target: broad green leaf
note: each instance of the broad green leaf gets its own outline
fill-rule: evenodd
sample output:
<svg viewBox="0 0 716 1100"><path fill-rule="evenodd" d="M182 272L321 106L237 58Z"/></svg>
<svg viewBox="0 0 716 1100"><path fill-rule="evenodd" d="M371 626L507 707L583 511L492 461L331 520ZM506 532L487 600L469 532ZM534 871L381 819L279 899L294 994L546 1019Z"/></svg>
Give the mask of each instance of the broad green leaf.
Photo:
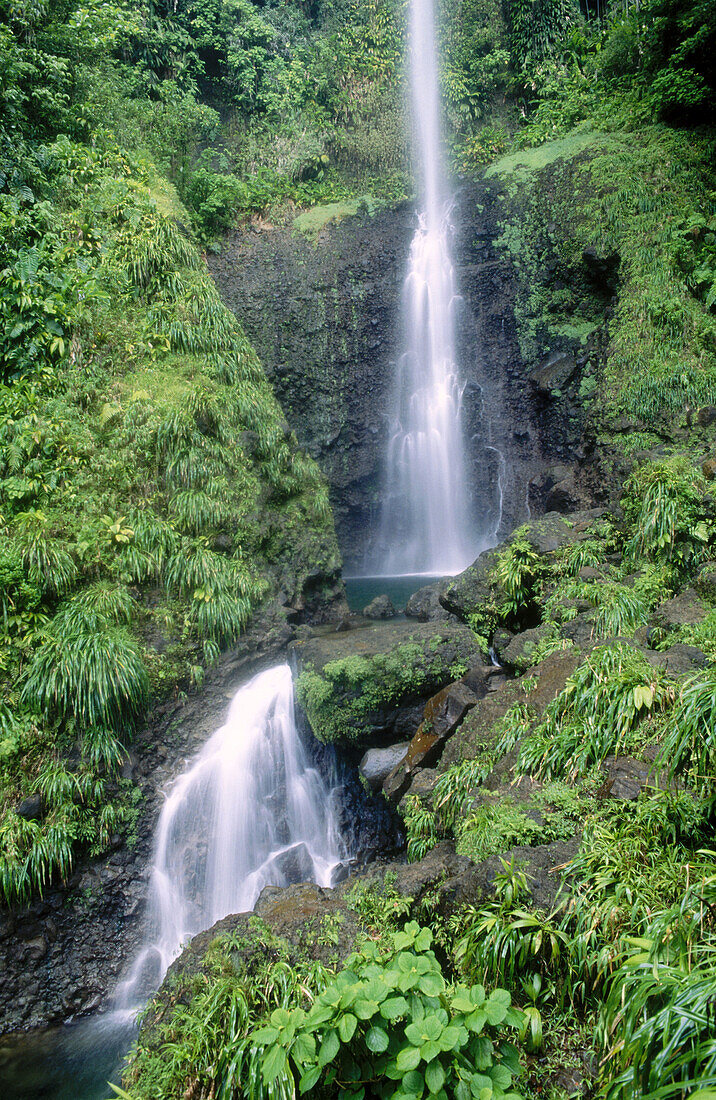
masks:
<svg viewBox="0 0 716 1100"><path fill-rule="evenodd" d="M387 1033L380 1027L375 1026L370 1028L366 1035L366 1044L373 1053L382 1053L388 1048L389 1040Z"/></svg>
<svg viewBox="0 0 716 1100"><path fill-rule="evenodd" d="M420 1051L421 1058L426 1062L430 1062L440 1054L441 1050L440 1044L435 1040L429 1040L421 1046Z"/></svg>
<svg viewBox="0 0 716 1100"><path fill-rule="evenodd" d="M302 1094L307 1092L314 1088L317 1083L320 1079L322 1074L322 1067L318 1066L314 1066L305 1072L299 1081L299 1089Z"/></svg>
<svg viewBox="0 0 716 1100"><path fill-rule="evenodd" d="M449 1026L443 1029L437 1040L442 1050L447 1051L454 1050L460 1047L467 1036L467 1032L463 1029L453 1026Z"/></svg>
<svg viewBox="0 0 716 1100"><path fill-rule="evenodd" d="M408 1001L402 996L387 998L380 1006L380 1014L387 1020L394 1020L401 1016L405 1015L408 1009Z"/></svg>
<svg viewBox="0 0 716 1100"><path fill-rule="evenodd" d="M281 1046L275 1045L268 1049L262 1061L262 1076L267 1085L273 1081L285 1070L287 1063L287 1055L285 1050Z"/></svg>
<svg viewBox="0 0 716 1100"><path fill-rule="evenodd" d="M494 1026L502 1022L510 1006L511 1000L510 995L506 990L496 989L490 995L485 1003L484 1007L489 1023Z"/></svg>
<svg viewBox="0 0 716 1100"><path fill-rule="evenodd" d="M471 1013L475 1007L475 1004L464 989L457 992L450 1002L451 1007L454 1012Z"/></svg>
<svg viewBox="0 0 716 1100"><path fill-rule="evenodd" d="M445 986L444 980L440 974L433 973L429 973L421 976L418 983L418 987L422 993L430 997L437 997L443 990Z"/></svg>
<svg viewBox="0 0 716 1100"><path fill-rule="evenodd" d="M439 1092L445 1081L445 1073L443 1068L439 1061L434 1061L427 1066L425 1074L425 1080L429 1090L433 1094Z"/></svg>
<svg viewBox="0 0 716 1100"><path fill-rule="evenodd" d="M264 1027L254 1032L252 1038L255 1044L265 1046L276 1042L278 1038L279 1033L276 1028L268 1027Z"/></svg>
<svg viewBox="0 0 716 1100"><path fill-rule="evenodd" d="M348 1013L339 1019L338 1030L340 1038L343 1043L348 1043L355 1032L357 1024L357 1019L355 1015Z"/></svg>
<svg viewBox="0 0 716 1100"><path fill-rule="evenodd" d="M322 1067L326 1065L334 1059L340 1048L340 1044L337 1032L333 1029L324 1037L318 1056L318 1064Z"/></svg>
<svg viewBox="0 0 716 1100"><path fill-rule="evenodd" d="M510 1087L512 1077L509 1071L505 1067L500 1064L495 1064L487 1072L493 1083L496 1086L504 1091Z"/></svg>
<svg viewBox="0 0 716 1100"><path fill-rule="evenodd" d="M316 1050L316 1042L313 1035L303 1032L299 1032L291 1048L291 1054L295 1061L300 1064L315 1060Z"/></svg>
<svg viewBox="0 0 716 1100"><path fill-rule="evenodd" d="M379 1006L377 1002L373 1000L369 1000L361 997L356 999L352 1007L355 1014L359 1019L364 1020L370 1019L379 1012Z"/></svg>
<svg viewBox="0 0 716 1100"><path fill-rule="evenodd" d="M419 1050L416 1047L412 1046L401 1049L396 1057L396 1065L398 1070L402 1073L416 1069L419 1064L421 1059Z"/></svg>

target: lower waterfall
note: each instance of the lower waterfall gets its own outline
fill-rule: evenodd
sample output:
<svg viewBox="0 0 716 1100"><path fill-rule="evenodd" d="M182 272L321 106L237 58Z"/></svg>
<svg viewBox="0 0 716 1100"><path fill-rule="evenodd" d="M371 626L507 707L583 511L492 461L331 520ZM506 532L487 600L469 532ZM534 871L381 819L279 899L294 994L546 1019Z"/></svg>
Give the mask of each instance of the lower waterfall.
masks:
<svg viewBox="0 0 716 1100"><path fill-rule="evenodd" d="M132 1012L159 986L166 970L188 939L230 913L251 911L264 886L311 880L328 887L337 866L346 856L331 792L320 773L311 765L295 725L292 670L285 664L261 672L236 692L225 724L215 732L188 768L170 788L158 822L149 889L148 921L146 939L124 982L116 990L115 1009Z"/></svg>

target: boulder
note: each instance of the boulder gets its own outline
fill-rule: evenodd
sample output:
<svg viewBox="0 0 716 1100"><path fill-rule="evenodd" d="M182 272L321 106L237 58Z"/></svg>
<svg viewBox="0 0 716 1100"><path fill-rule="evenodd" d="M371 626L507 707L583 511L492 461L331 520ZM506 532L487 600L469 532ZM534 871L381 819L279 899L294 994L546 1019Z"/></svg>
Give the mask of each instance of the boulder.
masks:
<svg viewBox="0 0 716 1100"><path fill-rule="evenodd" d="M573 376L577 366L574 356L570 353L558 351L551 353L542 360L536 369L529 377L529 381L540 395L547 397L557 397Z"/></svg>
<svg viewBox="0 0 716 1100"><path fill-rule="evenodd" d="M419 623L395 620L390 622L377 622L340 634L318 634L295 643L292 649L298 664L297 697L317 738L324 742L356 743L365 749L411 739L419 725L426 700L454 680L456 675L483 664L479 646L473 631L457 621Z"/></svg>
<svg viewBox="0 0 716 1100"><path fill-rule="evenodd" d="M404 759L408 750L409 742L403 742L383 748L373 748L368 750L361 759L358 769L360 774L373 792L379 790L387 777Z"/></svg>
<svg viewBox="0 0 716 1100"><path fill-rule="evenodd" d="M443 621L449 618L451 614L440 604L440 596L446 591L449 582L447 578L433 584L424 586L411 595L405 607L405 613L408 618L414 618L421 622L432 621Z"/></svg>
<svg viewBox="0 0 716 1100"><path fill-rule="evenodd" d="M660 652L647 651L646 655L649 662L652 666L662 668L673 676L685 675L709 667L709 658L705 653L696 647L680 643L672 646L668 649Z"/></svg>
<svg viewBox="0 0 716 1100"><path fill-rule="evenodd" d="M437 769L441 774L452 765L468 760L480 760L488 754L500 733L500 723L505 714L515 703L527 701L537 717L541 717L546 707L564 688L568 679L579 665L580 652L573 648L552 653L531 670L530 678L532 686L527 697L521 680L507 681L499 691L485 695L470 712L454 735L450 738L440 758Z"/></svg>
<svg viewBox="0 0 716 1100"><path fill-rule="evenodd" d="M515 538L515 534L496 547L485 551L464 571L449 582L444 592L440 594L440 602L444 608L464 620L499 597L499 591L491 576L501 554ZM550 512L521 526L518 530L520 538L526 540L541 557L547 556L564 547L587 537L589 526L603 513L603 509L592 509L563 516L556 512Z"/></svg>
<svg viewBox="0 0 716 1100"><path fill-rule="evenodd" d="M604 782L598 793L598 797L606 797L624 801L635 801L644 790L655 785L656 779L652 768L643 762L627 756L609 756L604 759L601 769L604 778Z"/></svg>
<svg viewBox="0 0 716 1100"><path fill-rule="evenodd" d="M707 405L699 408L696 413L696 424L700 427L706 427L716 422L716 406L712 405Z"/></svg>
<svg viewBox="0 0 716 1100"><path fill-rule="evenodd" d="M383 784L383 792L392 804L398 804L410 784L412 775L417 769L429 767L437 761L445 743L458 727L467 713L478 702L478 698L487 694L490 677L500 671L493 666L472 670L470 686L464 680L452 683L428 701L424 709L423 720L409 746L404 760L392 771Z"/></svg>
<svg viewBox="0 0 716 1100"><path fill-rule="evenodd" d="M711 603L716 603L716 562L710 561L703 565L698 574L694 583L694 586L697 592L702 598Z"/></svg>
<svg viewBox="0 0 716 1100"><path fill-rule="evenodd" d="M516 634L502 651L501 656L504 663L522 671L528 668L532 662L532 655L538 643L547 636L549 629L545 626L539 626Z"/></svg>
<svg viewBox="0 0 716 1100"><path fill-rule="evenodd" d="M688 588L681 593L659 605L654 614L654 619L657 625L671 629L677 628L684 625L694 625L700 622L705 617L709 610L694 588Z"/></svg>
<svg viewBox="0 0 716 1100"><path fill-rule="evenodd" d="M363 614L366 618L376 620L383 620L393 618L396 614L396 610L388 596L383 594L374 598L363 610Z"/></svg>
<svg viewBox="0 0 716 1100"><path fill-rule="evenodd" d="M43 799L40 792L36 792L23 799L15 808L16 814L26 820L37 820L41 818L43 813Z"/></svg>

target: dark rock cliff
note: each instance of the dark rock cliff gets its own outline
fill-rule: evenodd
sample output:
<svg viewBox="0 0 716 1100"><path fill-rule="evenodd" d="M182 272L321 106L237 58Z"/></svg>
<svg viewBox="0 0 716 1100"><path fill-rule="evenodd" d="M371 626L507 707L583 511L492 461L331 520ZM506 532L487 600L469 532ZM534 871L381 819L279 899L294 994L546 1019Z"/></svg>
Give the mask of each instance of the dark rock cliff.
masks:
<svg viewBox="0 0 716 1100"><path fill-rule="evenodd" d="M402 346L401 295L416 217L412 204L348 218L310 238L290 228L247 228L227 242L221 255L209 259L210 268L225 302L234 310L259 353L293 429L327 475L346 572L361 571L369 557L379 518L396 361ZM455 230L453 251L461 300L456 305L458 362L465 382L463 408L474 508L486 532L504 535L531 514L555 503L547 499L555 484L573 476L571 467L579 458L583 419L576 391L588 352L573 353L568 341L557 341L528 363L521 356L514 315L519 276L507 250L497 247L506 210L498 181L463 185L451 214ZM565 505L579 504L579 493L562 487Z"/></svg>

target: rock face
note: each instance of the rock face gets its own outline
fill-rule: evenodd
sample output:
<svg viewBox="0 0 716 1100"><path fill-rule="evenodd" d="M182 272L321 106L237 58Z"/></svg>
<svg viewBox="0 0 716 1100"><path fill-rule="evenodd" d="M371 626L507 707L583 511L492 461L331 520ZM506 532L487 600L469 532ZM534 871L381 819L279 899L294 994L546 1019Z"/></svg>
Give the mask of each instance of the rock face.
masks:
<svg viewBox="0 0 716 1100"><path fill-rule="evenodd" d="M209 257L209 266L224 301L236 313L260 357L299 442L317 459L329 481L339 540L348 570L363 567L375 546L394 393L394 365L402 347L401 295L416 218L412 202L393 209L346 218L310 239L288 228L246 229L227 242L220 255ZM580 453L582 414L578 390L589 352L555 332L534 361L522 360L514 318L518 275L507 250L496 247L505 212L497 179L464 185L455 200L453 258L461 304L457 317L456 352L465 386L462 402L468 448L468 477L486 534L503 534L528 517L527 498L534 509L543 510L550 483L563 482ZM572 508L580 501L580 487L572 484L568 501ZM557 464L564 471L559 479L549 473ZM498 480L503 514L499 522Z"/></svg>
<svg viewBox="0 0 716 1100"><path fill-rule="evenodd" d="M421 622L434 621L445 621L450 617L450 613L440 604L440 596L444 594L450 582L447 578L431 585L423 586L410 596L405 608L405 613L408 618L412 618Z"/></svg>
<svg viewBox="0 0 716 1100"><path fill-rule="evenodd" d="M465 716L490 689L491 681L497 678L502 679L501 671L493 666L476 666L461 680L450 684L428 701L423 712L423 719L407 750L405 757L384 781L383 790L388 801L396 805L409 786L413 773L420 768L429 768L437 761L447 740L459 726Z"/></svg>
<svg viewBox="0 0 716 1100"><path fill-rule="evenodd" d="M476 636L464 625L455 621L423 623L396 621L375 624L337 634L324 632L296 643L293 648L300 671L297 687L297 697L317 738L322 741L356 745L365 748L383 745L412 737L420 723L425 700L470 668L483 663Z"/></svg>
<svg viewBox="0 0 716 1100"><path fill-rule="evenodd" d="M492 600L499 597L499 590L491 575L498 561L500 552L514 540L514 534L496 547L483 552L469 567L447 584L439 599L444 608L463 619L489 604ZM564 547L585 538L590 524L604 512L600 509L591 509L564 516L556 512L551 512L520 527L518 536L527 542L540 557L545 557Z"/></svg>

